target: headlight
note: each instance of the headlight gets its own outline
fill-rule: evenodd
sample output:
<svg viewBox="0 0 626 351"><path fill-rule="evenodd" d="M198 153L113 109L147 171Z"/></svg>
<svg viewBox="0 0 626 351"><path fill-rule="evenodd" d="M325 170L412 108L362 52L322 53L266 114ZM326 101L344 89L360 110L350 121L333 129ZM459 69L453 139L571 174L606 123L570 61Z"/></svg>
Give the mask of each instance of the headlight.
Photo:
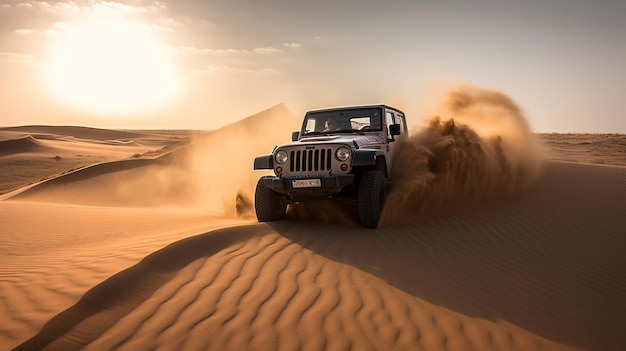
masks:
<svg viewBox="0 0 626 351"><path fill-rule="evenodd" d="M288 157L287 151L281 150L275 154L275 159L279 164L283 164L287 161Z"/></svg>
<svg viewBox="0 0 626 351"><path fill-rule="evenodd" d="M351 152L350 148L343 146L339 148L338 148L336 152L336 156L339 161L345 161L350 157L351 153Z"/></svg>

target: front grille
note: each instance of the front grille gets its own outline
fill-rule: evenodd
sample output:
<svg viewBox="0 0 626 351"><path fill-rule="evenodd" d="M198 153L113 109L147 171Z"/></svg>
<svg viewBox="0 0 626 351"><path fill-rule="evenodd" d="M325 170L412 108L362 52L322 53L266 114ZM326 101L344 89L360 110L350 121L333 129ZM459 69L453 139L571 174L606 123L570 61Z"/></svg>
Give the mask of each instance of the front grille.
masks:
<svg viewBox="0 0 626 351"><path fill-rule="evenodd" d="M313 150L293 150L290 154L290 172L296 172L326 171L331 169L331 159L332 153L331 149L317 149Z"/></svg>

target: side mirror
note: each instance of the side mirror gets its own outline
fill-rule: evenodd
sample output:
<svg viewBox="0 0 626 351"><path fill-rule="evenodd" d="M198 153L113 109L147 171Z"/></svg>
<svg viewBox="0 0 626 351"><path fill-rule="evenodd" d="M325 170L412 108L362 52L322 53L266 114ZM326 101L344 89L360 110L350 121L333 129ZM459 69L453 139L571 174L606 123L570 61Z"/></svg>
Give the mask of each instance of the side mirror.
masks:
<svg viewBox="0 0 626 351"><path fill-rule="evenodd" d="M254 159L254 163L253 168L254 170L273 169L273 155L272 154L268 155L259 156Z"/></svg>
<svg viewBox="0 0 626 351"><path fill-rule="evenodd" d="M399 134L401 134L400 125L401 124L392 124L390 125L389 126L389 132L391 136L401 135Z"/></svg>
<svg viewBox="0 0 626 351"><path fill-rule="evenodd" d="M299 131L295 131L293 132L292 133L292 139L290 140L294 141L297 141L299 137L300 133Z"/></svg>

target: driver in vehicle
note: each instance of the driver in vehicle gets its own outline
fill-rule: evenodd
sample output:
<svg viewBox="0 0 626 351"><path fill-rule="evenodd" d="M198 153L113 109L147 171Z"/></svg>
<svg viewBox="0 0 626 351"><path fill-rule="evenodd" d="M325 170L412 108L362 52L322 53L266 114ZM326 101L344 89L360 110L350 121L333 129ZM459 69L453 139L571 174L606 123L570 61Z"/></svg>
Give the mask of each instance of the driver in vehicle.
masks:
<svg viewBox="0 0 626 351"><path fill-rule="evenodd" d="M324 132L335 131L339 129L339 127L336 120L331 118L327 118L325 122L325 127Z"/></svg>

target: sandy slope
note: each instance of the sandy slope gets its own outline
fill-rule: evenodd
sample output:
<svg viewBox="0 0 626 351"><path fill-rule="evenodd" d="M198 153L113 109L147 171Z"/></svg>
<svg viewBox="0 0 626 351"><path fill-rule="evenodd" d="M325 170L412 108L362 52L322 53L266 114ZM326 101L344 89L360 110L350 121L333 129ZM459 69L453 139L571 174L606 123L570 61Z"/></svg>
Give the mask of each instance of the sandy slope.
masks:
<svg viewBox="0 0 626 351"><path fill-rule="evenodd" d="M157 209L106 207L48 203L24 193L21 197L0 202L2 242L2 345L14 346L34 335L20 349L163 349L285 349L395 349L456 350L557 349L620 350L626 347L622 326L625 322L626 275L625 240L626 168L565 163L549 163L541 180L527 193L504 202L451 215L436 217L372 231L350 226L288 221L269 225L208 217L202 213L170 208Z"/></svg>
<svg viewBox="0 0 626 351"><path fill-rule="evenodd" d="M0 203L0 229L2 244L0 258L0 301L0 349L7 349L25 340L38 331L45 322L56 314L74 304L89 289L117 272L135 264L148 254L163 247L172 242L203 231L227 225L236 225L242 221L208 217L204 214L170 210L91 207L27 202L5 201Z"/></svg>

